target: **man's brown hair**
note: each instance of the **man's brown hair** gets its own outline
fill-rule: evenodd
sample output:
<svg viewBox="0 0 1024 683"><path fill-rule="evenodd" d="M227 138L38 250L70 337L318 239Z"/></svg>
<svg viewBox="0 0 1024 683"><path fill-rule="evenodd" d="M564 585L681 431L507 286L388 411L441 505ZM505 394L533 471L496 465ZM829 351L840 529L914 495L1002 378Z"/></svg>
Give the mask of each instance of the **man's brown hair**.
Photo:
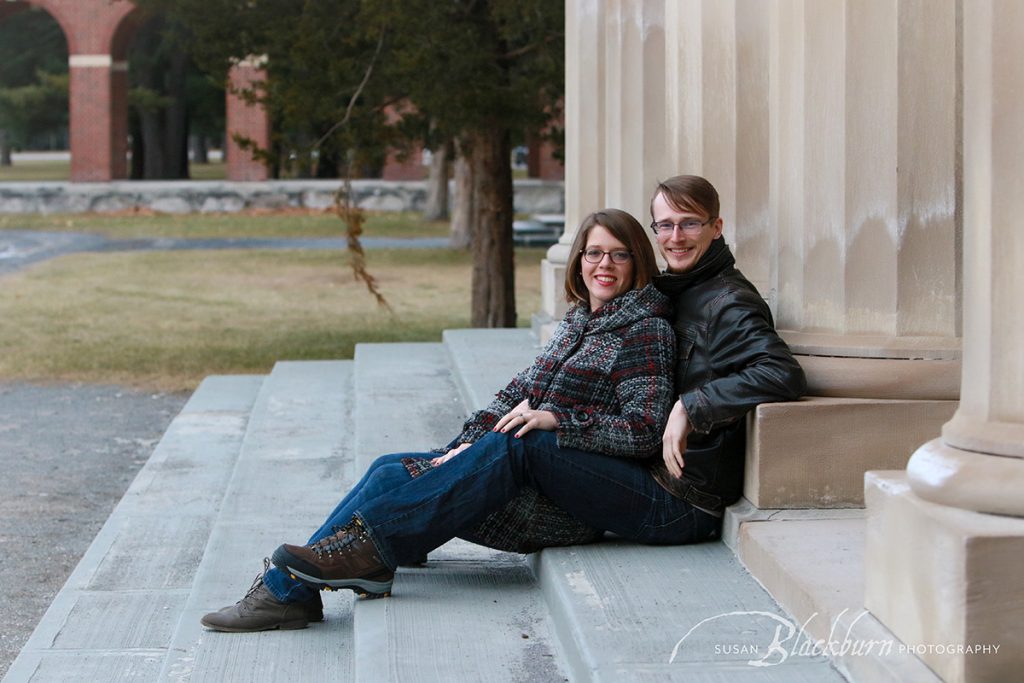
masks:
<svg viewBox="0 0 1024 683"><path fill-rule="evenodd" d="M683 211L705 216L709 221L713 221L719 217L720 206L718 193L712 184L703 177L692 175L678 175L658 183L657 190L653 193L650 208L652 220L656 220L653 214L653 201L659 194L663 194L669 205L678 211Z"/></svg>

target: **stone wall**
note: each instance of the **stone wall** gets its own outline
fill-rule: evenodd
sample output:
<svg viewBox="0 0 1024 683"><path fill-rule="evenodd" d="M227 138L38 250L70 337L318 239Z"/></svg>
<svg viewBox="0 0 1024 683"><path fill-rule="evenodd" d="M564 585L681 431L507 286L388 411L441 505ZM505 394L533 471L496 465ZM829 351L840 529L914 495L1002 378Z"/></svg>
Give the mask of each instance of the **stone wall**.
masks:
<svg viewBox="0 0 1024 683"><path fill-rule="evenodd" d="M167 213L198 213L231 212L255 208L299 208L322 209L332 206L340 181L319 181L218 182L214 181L79 183L0 183L0 213L57 213L150 210ZM358 205L366 209L391 211L422 210L426 200L426 183L413 181L356 180L352 184ZM563 182L524 179L515 181L515 212L520 213L564 213Z"/></svg>

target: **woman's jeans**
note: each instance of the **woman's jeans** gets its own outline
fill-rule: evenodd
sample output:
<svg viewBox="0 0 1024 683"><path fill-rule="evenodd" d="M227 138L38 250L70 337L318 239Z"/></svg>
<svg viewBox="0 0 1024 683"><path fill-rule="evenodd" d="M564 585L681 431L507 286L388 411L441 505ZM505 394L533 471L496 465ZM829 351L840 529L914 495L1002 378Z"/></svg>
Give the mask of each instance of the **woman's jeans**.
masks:
<svg viewBox="0 0 1024 683"><path fill-rule="evenodd" d="M639 542L654 544L682 544L717 537L721 520L671 495L654 480L645 463L558 446L555 433L535 430L516 440L511 434L491 433L447 462L413 478L400 461L406 457L433 458L437 454L394 454L380 457L310 539L311 543L329 535L358 515L389 567L420 561L427 553L451 539L472 530L490 514L502 508L525 487L533 487L584 523ZM263 579L276 598L288 602L311 599L313 590L272 568Z"/></svg>

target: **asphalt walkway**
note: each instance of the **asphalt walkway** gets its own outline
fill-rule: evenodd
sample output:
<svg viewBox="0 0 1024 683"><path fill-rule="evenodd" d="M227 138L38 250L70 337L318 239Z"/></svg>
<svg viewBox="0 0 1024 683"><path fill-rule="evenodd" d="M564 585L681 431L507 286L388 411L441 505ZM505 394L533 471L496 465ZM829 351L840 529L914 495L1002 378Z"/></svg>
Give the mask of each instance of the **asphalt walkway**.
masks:
<svg viewBox="0 0 1024 683"><path fill-rule="evenodd" d="M0 470L5 474L0 503L0 587L0 673L2 677L48 607L186 400L189 395L140 392L113 386L0 383Z"/></svg>
<svg viewBox="0 0 1024 683"><path fill-rule="evenodd" d="M105 252L245 249L296 250L310 249L347 250L347 241L343 238L222 238L200 239L166 238L114 239L99 235L84 233L13 230L2 230L0 234L0 275L13 272L29 265L67 254L86 252ZM363 237L360 241L365 249L411 249L446 248L451 244L447 238L383 238Z"/></svg>

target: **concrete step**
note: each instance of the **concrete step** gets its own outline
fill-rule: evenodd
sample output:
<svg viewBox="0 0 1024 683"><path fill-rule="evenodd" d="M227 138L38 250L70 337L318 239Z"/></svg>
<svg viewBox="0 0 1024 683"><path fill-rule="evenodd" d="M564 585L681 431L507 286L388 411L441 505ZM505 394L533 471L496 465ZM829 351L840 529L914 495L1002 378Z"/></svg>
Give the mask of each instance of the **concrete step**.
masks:
<svg viewBox="0 0 1024 683"><path fill-rule="evenodd" d="M572 681L686 680L691 681L842 681L825 657L790 657L781 665L764 667L747 664L766 656L778 620L788 617L741 565L729 549L720 543L658 549L614 540L590 546L546 549L529 558L545 600L565 668ZM483 406L513 375L529 365L541 350L528 330L448 330L443 337L470 409Z"/></svg>
<svg viewBox="0 0 1024 683"><path fill-rule="evenodd" d="M596 545L543 550L535 556L535 566L567 664L571 681L678 681L839 682L844 680L826 656L797 653L808 648L797 624L748 573L725 544L718 542L679 547L652 547L611 540Z"/></svg>
<svg viewBox="0 0 1024 683"><path fill-rule="evenodd" d="M471 410L485 407L499 390L508 384L511 378L531 365L542 349L529 329L458 329L443 332L443 342L455 374L455 380L466 406Z"/></svg>
<svg viewBox="0 0 1024 683"><path fill-rule="evenodd" d="M371 683L406 680L427 681L564 681L564 676L558 664L542 598L533 575L523 556L499 552L455 540L432 552L423 567L398 569L392 599L356 600L354 612L355 680ZM357 459L363 469L378 455L400 451L421 452L446 443L457 434L468 412L461 399L447 351L442 344L371 344L356 347L356 429Z"/></svg>
<svg viewBox="0 0 1024 683"><path fill-rule="evenodd" d="M355 353L355 420L356 470L361 475L375 458L383 454L402 452L422 452L444 445L458 433L466 416L466 411L453 377L442 343L397 343L393 344L358 344Z"/></svg>
<svg viewBox="0 0 1024 683"><path fill-rule="evenodd" d="M956 401L930 400L886 400L809 397L797 402L761 404L748 418L748 437L744 488L745 496L756 506L763 509L864 507L864 472L871 470L902 469L916 448L940 432L941 425L951 418L958 405Z"/></svg>
<svg viewBox="0 0 1024 683"><path fill-rule="evenodd" d="M352 631L351 596L325 600L325 622L304 630L249 634L228 634L205 631L198 622L203 614L239 600L262 567L262 560L281 542L303 543L352 482L352 361L278 363L266 380L254 406L246 435L194 582L173 638L171 651L159 680L190 681L317 680L329 672L340 680L350 679L352 668Z"/></svg>
<svg viewBox="0 0 1024 683"><path fill-rule="evenodd" d="M239 453L254 400L263 383L263 377L212 377L205 379L170 427L78 564L5 676L4 682L72 680L119 681L128 679L157 680L170 650L177 624L184 612L202 555L212 530Z"/></svg>
<svg viewBox="0 0 1024 683"><path fill-rule="evenodd" d="M747 502L729 510L733 520L725 526L733 528L736 554L750 572L793 617L833 660L849 681L868 683L939 683L939 678L864 607L864 510L756 510Z"/></svg>

